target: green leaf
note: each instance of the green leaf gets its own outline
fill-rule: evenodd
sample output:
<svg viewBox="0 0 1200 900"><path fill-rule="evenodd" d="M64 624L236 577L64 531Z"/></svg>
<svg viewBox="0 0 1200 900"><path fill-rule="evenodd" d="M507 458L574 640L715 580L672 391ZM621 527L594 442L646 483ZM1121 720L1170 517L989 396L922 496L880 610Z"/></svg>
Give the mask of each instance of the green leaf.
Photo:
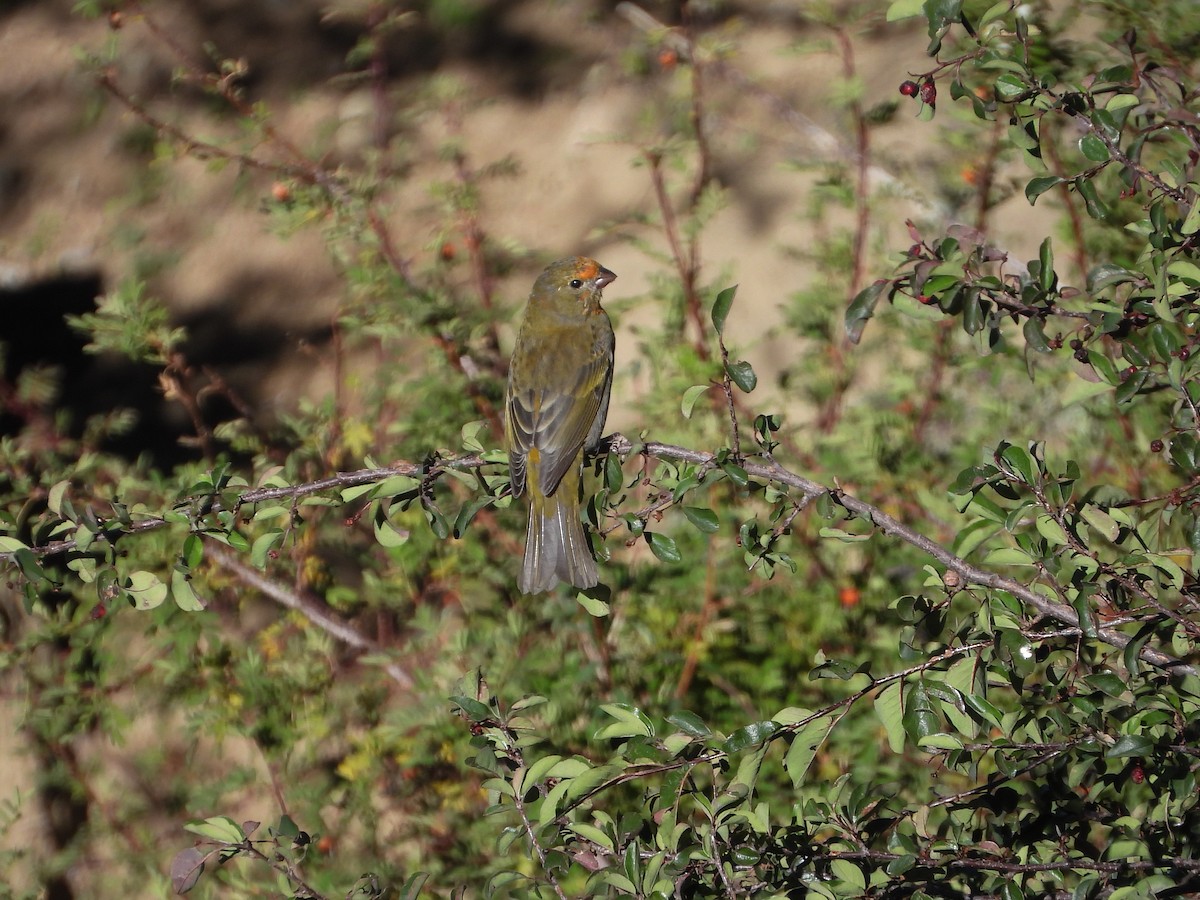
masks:
<svg viewBox="0 0 1200 900"><path fill-rule="evenodd" d="M851 302L846 311L844 321L848 340L852 343L858 344L867 322L873 315L879 300L884 290L890 283L885 279L880 279L860 291Z"/></svg>
<svg viewBox="0 0 1200 900"><path fill-rule="evenodd" d="M1051 238L1047 237L1042 242L1039 249L1040 277L1040 284L1043 290L1048 292L1055 289L1057 278L1054 268L1054 259Z"/></svg>
<svg viewBox="0 0 1200 900"><path fill-rule="evenodd" d="M422 509L427 522L434 536L440 540L444 540L450 536L450 526L445 516L437 507L427 503L422 503Z"/></svg>
<svg viewBox="0 0 1200 900"><path fill-rule="evenodd" d="M600 709L617 721L602 727L595 734L596 740L633 737L653 737L654 730L649 720L638 708L623 703L601 704Z"/></svg>
<svg viewBox="0 0 1200 900"><path fill-rule="evenodd" d="M681 556L674 540L665 534L646 531L643 535L651 550L657 558L665 562L671 563L680 562Z"/></svg>
<svg viewBox="0 0 1200 900"><path fill-rule="evenodd" d="M1040 318L1032 317L1025 320L1022 331L1027 346L1039 353L1050 353L1053 349L1050 345L1044 333L1044 323Z"/></svg>
<svg viewBox="0 0 1200 900"><path fill-rule="evenodd" d="M859 892L864 891L866 887L866 877L861 868L849 860L835 857L830 863L830 871L835 878Z"/></svg>
<svg viewBox="0 0 1200 900"><path fill-rule="evenodd" d="M1150 379L1150 372L1144 369L1140 369L1124 377L1114 393L1114 399L1118 405L1128 404L1142 389Z"/></svg>
<svg viewBox="0 0 1200 900"><path fill-rule="evenodd" d="M889 684L876 695L874 702L875 711L884 727L888 738L888 743L893 753L903 753L905 738L905 731L903 725L903 714L902 683L898 680Z"/></svg>
<svg viewBox="0 0 1200 900"><path fill-rule="evenodd" d="M1035 205L1036 201L1042 194L1063 183L1067 179L1057 176L1040 176L1034 178L1029 181L1025 188L1025 195L1031 206Z"/></svg>
<svg viewBox="0 0 1200 900"><path fill-rule="evenodd" d="M380 507L374 518L374 532L376 540L382 547L391 549L403 545L409 540L410 532L406 529L401 529L392 524Z"/></svg>
<svg viewBox="0 0 1200 900"><path fill-rule="evenodd" d="M712 735L711 728L696 714L686 710L681 710L667 716L666 721L674 726L684 733L694 738L705 739Z"/></svg>
<svg viewBox="0 0 1200 900"><path fill-rule="evenodd" d="M227 816L217 816L205 820L186 823L184 829L203 837L220 843L235 844L240 843L247 838L240 826L232 819Z"/></svg>
<svg viewBox="0 0 1200 900"><path fill-rule="evenodd" d="M1005 73L998 77L995 83L994 88L997 98L1004 102L1011 102L1023 96L1029 91L1029 87L1024 78L1014 73Z"/></svg>
<svg viewBox="0 0 1200 900"><path fill-rule="evenodd" d="M955 24L962 14L961 0L923 0L922 9L928 20L928 34L932 39L943 29Z"/></svg>
<svg viewBox="0 0 1200 900"><path fill-rule="evenodd" d="M427 872L416 872L407 879L401 888L396 900L417 900L424 885L430 876Z"/></svg>
<svg viewBox="0 0 1200 900"><path fill-rule="evenodd" d="M1097 190L1092 180L1082 175L1075 178L1074 182L1077 193L1084 199L1088 215L1096 219L1106 219L1108 215L1108 208L1099 198Z"/></svg>
<svg viewBox="0 0 1200 900"><path fill-rule="evenodd" d="M278 528L269 530L255 539L252 546L250 556L251 564L260 569L266 569L270 551L283 542L285 534L283 530Z"/></svg>
<svg viewBox="0 0 1200 900"><path fill-rule="evenodd" d="M1105 539L1110 542L1116 542L1119 536L1120 530L1118 523L1108 513L1093 504L1085 504L1080 511L1081 517Z"/></svg>
<svg viewBox="0 0 1200 900"><path fill-rule="evenodd" d="M168 594L168 586L160 580L158 576L151 572L143 570L132 572L127 580L125 587L133 599L135 607L140 610L147 610L155 608L162 604L166 599Z"/></svg>
<svg viewBox="0 0 1200 900"><path fill-rule="evenodd" d="M1092 349L1088 351L1088 360L1096 374L1106 383L1113 386L1121 385L1121 377L1112 361L1103 353L1098 350Z"/></svg>
<svg viewBox="0 0 1200 900"><path fill-rule="evenodd" d="M0 536L0 553L13 553L20 550L29 550L28 545L14 537L8 536Z"/></svg>
<svg viewBox="0 0 1200 900"><path fill-rule="evenodd" d="M705 384L703 385L694 385L688 388L684 393L681 405L681 411L684 418L689 419L691 418L694 408L700 396L712 386Z"/></svg>
<svg viewBox="0 0 1200 900"><path fill-rule="evenodd" d="M701 532L709 534L716 533L720 527L720 522L716 513L710 509L698 507L683 506L682 510L686 518Z"/></svg>
<svg viewBox="0 0 1200 900"><path fill-rule="evenodd" d="M612 837L601 829L583 822L569 823L570 830L580 837L604 848L611 852L615 850L615 846Z"/></svg>
<svg viewBox="0 0 1200 900"><path fill-rule="evenodd" d="M1106 287L1116 284L1131 282L1136 280L1138 276L1129 270L1114 263L1103 263L1096 266L1087 273L1086 286L1088 292L1095 293Z"/></svg>
<svg viewBox="0 0 1200 900"><path fill-rule="evenodd" d="M550 754L536 760L529 765L522 780L522 788L526 789L539 783L546 778L551 769L563 759L562 755Z"/></svg>
<svg viewBox="0 0 1200 900"><path fill-rule="evenodd" d="M1074 597L1072 604L1078 618L1080 631L1084 638L1091 640L1095 640L1097 636L1096 621L1087 595L1081 592Z"/></svg>
<svg viewBox="0 0 1200 900"><path fill-rule="evenodd" d="M738 285L734 285L719 292L713 304L711 312L712 321L718 335L723 335L725 323L735 297Z"/></svg>
<svg viewBox="0 0 1200 900"><path fill-rule="evenodd" d="M64 480L58 482L51 487L48 493L47 500L47 505L50 511L57 516L63 516L63 501L66 491L70 485L70 480Z"/></svg>
<svg viewBox="0 0 1200 900"><path fill-rule="evenodd" d="M204 547L203 542L200 536L196 534L189 534L183 544L180 557L180 564L189 569L194 569L200 564L203 558Z"/></svg>
<svg viewBox="0 0 1200 900"><path fill-rule="evenodd" d="M1069 542L1067 533L1059 523L1048 515L1043 513L1035 518L1035 525L1038 532L1051 543L1058 546L1066 546Z"/></svg>
<svg viewBox="0 0 1200 900"><path fill-rule="evenodd" d="M494 503L494 498L487 496L475 498L463 504L459 511L454 524L452 533L455 538L461 538L466 532L471 522L480 510Z"/></svg>
<svg viewBox="0 0 1200 900"><path fill-rule="evenodd" d="M784 765L795 789L802 784L820 746L825 742L837 720L830 716L823 716L808 723L796 732L784 760Z"/></svg>
<svg viewBox="0 0 1200 900"><path fill-rule="evenodd" d="M189 576L178 568L172 572L171 585L171 594L176 605L182 610L188 612L200 612L205 608L203 601L199 598L192 587Z"/></svg>
<svg viewBox="0 0 1200 900"><path fill-rule="evenodd" d="M610 604L603 599L591 596L585 592L581 591L576 594L576 599L580 606L590 615L596 618L606 618L610 613Z"/></svg>
<svg viewBox="0 0 1200 900"><path fill-rule="evenodd" d="M918 681L910 686L904 701L903 726L907 735L919 746L925 738L940 731L940 720L937 714L934 702L924 681Z"/></svg>
<svg viewBox="0 0 1200 900"><path fill-rule="evenodd" d="M1110 157L1109 151L1107 147L1104 143L1096 134L1089 132L1080 140L1079 145L1082 154L1089 160L1095 162L1106 162Z"/></svg>
<svg viewBox="0 0 1200 900"><path fill-rule="evenodd" d="M465 696L457 695L449 698L472 722L481 723L495 719L495 711L488 705L478 700Z"/></svg>
<svg viewBox="0 0 1200 900"><path fill-rule="evenodd" d="M466 450L477 453L483 452L484 448L479 439L479 435L486 429L487 424L486 420L476 420L465 424L461 427L461 437L463 446Z"/></svg>
<svg viewBox="0 0 1200 900"><path fill-rule="evenodd" d="M1113 746L1109 747L1104 754L1106 758L1141 757L1153 756L1154 750L1154 742L1140 733L1121 736Z"/></svg>
<svg viewBox="0 0 1200 900"><path fill-rule="evenodd" d="M757 376L749 362L744 360L727 364L726 369L730 378L744 393L751 393L757 385Z"/></svg>
<svg viewBox="0 0 1200 900"><path fill-rule="evenodd" d="M988 552L983 561L984 565L1031 565L1033 560L1029 553L1018 548L997 548Z"/></svg>
<svg viewBox="0 0 1200 900"><path fill-rule="evenodd" d="M1181 233L1186 236L1190 236L1200 231L1200 202L1193 201L1190 208L1180 228ZM1196 195L1197 187L1194 183L1189 186L1193 193L1194 198Z"/></svg>
<svg viewBox="0 0 1200 900"><path fill-rule="evenodd" d="M723 751L730 754L736 753L763 744L772 738L780 729L776 722L768 720L751 723L738 729L728 736L722 747Z"/></svg>
<svg viewBox="0 0 1200 900"><path fill-rule="evenodd" d="M722 462L719 466L729 479L736 485L740 487L746 486L749 480L748 473L742 467L730 462Z"/></svg>
<svg viewBox="0 0 1200 900"><path fill-rule="evenodd" d="M67 563L67 568L76 573L82 582L89 584L94 582L97 574L97 559L90 557L81 556L75 558L69 559Z"/></svg>

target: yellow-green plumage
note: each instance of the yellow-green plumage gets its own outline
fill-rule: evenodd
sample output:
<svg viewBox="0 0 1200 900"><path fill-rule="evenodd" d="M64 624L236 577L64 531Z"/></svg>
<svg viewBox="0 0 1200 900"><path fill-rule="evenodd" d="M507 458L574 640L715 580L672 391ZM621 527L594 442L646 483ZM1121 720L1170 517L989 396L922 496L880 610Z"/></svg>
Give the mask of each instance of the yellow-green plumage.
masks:
<svg viewBox="0 0 1200 900"><path fill-rule="evenodd" d="M505 406L505 422L514 497L529 494L530 510L525 556L518 586L526 595L550 590L558 579L582 589L598 584L598 575L580 519L580 482L584 451L595 449L602 434L609 401L613 364L614 336L610 320L600 305L602 288L617 276L586 257L570 257L551 264L536 280L518 334L510 365Z"/></svg>

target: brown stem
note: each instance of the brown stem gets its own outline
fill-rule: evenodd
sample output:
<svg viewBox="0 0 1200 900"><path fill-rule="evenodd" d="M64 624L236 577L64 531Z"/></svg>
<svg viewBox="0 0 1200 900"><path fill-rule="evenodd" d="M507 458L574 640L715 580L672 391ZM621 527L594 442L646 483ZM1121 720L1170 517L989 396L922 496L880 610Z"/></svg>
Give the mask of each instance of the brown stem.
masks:
<svg viewBox="0 0 1200 900"><path fill-rule="evenodd" d="M663 222L663 227L684 293L685 314L694 324L697 334L694 347L699 359L707 361L712 357L707 342L707 333L697 289L698 267L694 242L689 252L685 254L674 209L666 188L662 167L662 154L656 151L648 150L642 154L649 168L652 185Z"/></svg>
<svg viewBox="0 0 1200 900"><path fill-rule="evenodd" d="M870 150L870 131L865 112L860 101L856 99L850 103L850 112L853 123L856 154L855 163L856 173L855 196L855 226L853 236L851 272L847 297L847 303L858 294L862 285L871 210L869 192ZM839 45L844 79L851 81L857 76L853 44L844 28L837 27L832 30Z"/></svg>

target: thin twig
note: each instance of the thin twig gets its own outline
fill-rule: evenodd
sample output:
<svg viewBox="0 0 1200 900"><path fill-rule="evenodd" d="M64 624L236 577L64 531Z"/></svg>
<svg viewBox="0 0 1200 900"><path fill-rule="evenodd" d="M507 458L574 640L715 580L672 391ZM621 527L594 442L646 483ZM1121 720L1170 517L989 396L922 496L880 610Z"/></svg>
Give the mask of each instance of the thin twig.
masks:
<svg viewBox="0 0 1200 900"><path fill-rule="evenodd" d="M662 220L663 227L683 290L686 316L693 322L697 332L694 348L700 360L707 361L712 357L707 342L707 332L697 291L698 268L694 245L685 253L675 212L667 190L662 169L662 153L648 150L643 153L650 173L652 185Z"/></svg>
<svg viewBox="0 0 1200 900"><path fill-rule="evenodd" d="M535 833L520 791L512 792L515 807L520 817L525 834L536 854L547 879L559 900L566 900L566 896L558 880L549 867L546 853Z"/></svg>

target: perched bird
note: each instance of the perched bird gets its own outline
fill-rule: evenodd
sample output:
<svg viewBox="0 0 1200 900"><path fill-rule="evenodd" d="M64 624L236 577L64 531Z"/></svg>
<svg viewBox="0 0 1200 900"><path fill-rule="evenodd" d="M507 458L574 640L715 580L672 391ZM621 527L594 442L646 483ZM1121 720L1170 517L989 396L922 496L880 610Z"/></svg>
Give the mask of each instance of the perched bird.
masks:
<svg viewBox="0 0 1200 900"><path fill-rule="evenodd" d="M529 495L530 508L524 560L518 586L525 595L550 590L558 579L583 590L598 584L598 575L580 519L580 489L584 450L594 450L600 441L608 408L613 369L614 333L608 316L600 305L602 289L617 276L588 257L569 257L549 265L535 281L520 328L510 365L505 404L505 426L514 496Z"/></svg>

